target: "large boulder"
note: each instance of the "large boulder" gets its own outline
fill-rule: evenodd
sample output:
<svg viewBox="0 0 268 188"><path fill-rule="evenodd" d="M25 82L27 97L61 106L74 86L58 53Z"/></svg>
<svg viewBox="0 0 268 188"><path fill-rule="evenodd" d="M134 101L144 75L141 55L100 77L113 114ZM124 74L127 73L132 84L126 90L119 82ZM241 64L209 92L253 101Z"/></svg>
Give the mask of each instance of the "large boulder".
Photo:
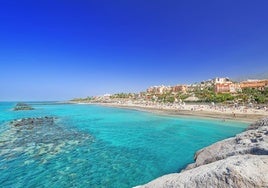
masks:
<svg viewBox="0 0 268 188"><path fill-rule="evenodd" d="M257 129L263 126L268 126L268 118L265 118L261 119L255 122L248 126L247 130L252 130Z"/></svg>
<svg viewBox="0 0 268 188"><path fill-rule="evenodd" d="M180 173L176 173L163 176L143 186L138 187L185 187L193 188L202 187L268 187L268 117L250 125L246 131L239 134L234 137L220 141L196 152L195 157L195 163L189 165Z"/></svg>
<svg viewBox="0 0 268 188"><path fill-rule="evenodd" d="M249 130L239 134L235 137L231 138L221 141L218 142L200 150L195 154L195 163L188 165L186 169L190 169L193 168L219 160L224 159L231 156L247 154L262 155L268 155L268 126L262 126L255 130Z"/></svg>
<svg viewBox="0 0 268 188"><path fill-rule="evenodd" d="M267 187L268 183L268 156L258 155L260 156L248 155L239 155L237 156L233 156L226 159L215 162L182 172L183 173L176 173L163 176L152 181L145 185L141 186L137 186L137 188L193 188L212 187L222 188L255 187Z"/></svg>

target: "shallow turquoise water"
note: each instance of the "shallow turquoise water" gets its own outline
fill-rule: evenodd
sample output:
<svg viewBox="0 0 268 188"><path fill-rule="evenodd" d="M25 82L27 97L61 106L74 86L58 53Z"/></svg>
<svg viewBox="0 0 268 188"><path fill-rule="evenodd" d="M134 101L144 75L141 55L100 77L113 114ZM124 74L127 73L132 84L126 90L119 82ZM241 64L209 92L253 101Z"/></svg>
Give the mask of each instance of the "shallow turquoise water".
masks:
<svg viewBox="0 0 268 188"><path fill-rule="evenodd" d="M132 110L118 109L93 105L49 104L32 104L36 110L15 112L11 110L15 103L0 103L0 147L0 183L1 187L117 187L129 187L145 183L155 178L165 174L179 171L189 163L193 162L193 156L196 150L220 140L234 135L242 131L247 125L243 123L233 122L223 122L219 120L202 119L194 118L179 118L160 116L148 113ZM50 145L53 149L43 149L44 145L37 149L35 143L29 143L25 146L16 145L16 147L7 143L3 142L6 138L7 132L10 128L7 122L14 119L25 117L37 117L46 115L59 117L57 123L59 127L64 140L72 140L65 145L60 145L59 149L55 149L57 145ZM92 136L93 140L84 140L85 135ZM73 132L65 139L66 134L64 130ZM47 141L55 135L43 138Z"/></svg>

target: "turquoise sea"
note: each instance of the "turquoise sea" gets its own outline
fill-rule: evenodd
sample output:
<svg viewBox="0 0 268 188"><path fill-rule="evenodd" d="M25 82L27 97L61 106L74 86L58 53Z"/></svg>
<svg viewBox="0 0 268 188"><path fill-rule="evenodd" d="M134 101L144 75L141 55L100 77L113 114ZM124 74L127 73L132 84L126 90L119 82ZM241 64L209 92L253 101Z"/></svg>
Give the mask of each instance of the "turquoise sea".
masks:
<svg viewBox="0 0 268 188"><path fill-rule="evenodd" d="M29 103L36 109L31 111L11 111L16 103L2 103L0 105L0 187L12 187L16 188L23 187L115 187L120 188L136 186L147 182L164 174L177 172L193 161L194 152L221 139L230 137L244 130L247 124L243 123L208 119L162 116L144 112L93 105L60 104L52 103ZM53 116L57 117L55 129L40 129L38 133L29 131L25 133L14 132L8 122L15 119L26 117L39 117L42 116Z"/></svg>

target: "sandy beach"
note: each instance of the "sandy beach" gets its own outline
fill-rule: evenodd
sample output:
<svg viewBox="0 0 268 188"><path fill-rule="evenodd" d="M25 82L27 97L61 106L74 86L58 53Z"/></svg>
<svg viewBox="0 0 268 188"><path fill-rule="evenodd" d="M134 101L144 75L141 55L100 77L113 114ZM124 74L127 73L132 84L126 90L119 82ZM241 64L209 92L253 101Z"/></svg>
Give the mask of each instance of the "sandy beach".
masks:
<svg viewBox="0 0 268 188"><path fill-rule="evenodd" d="M131 109L149 112L163 115L176 116L195 116L199 117L219 119L223 121L228 120L246 122L253 122L261 118L268 116L268 110L265 108L259 109L242 106L236 107L231 107L214 105L202 104L186 104L182 105L174 104L170 105L164 104L158 105L160 104L141 104L129 103L78 103L81 104L94 104L111 107Z"/></svg>

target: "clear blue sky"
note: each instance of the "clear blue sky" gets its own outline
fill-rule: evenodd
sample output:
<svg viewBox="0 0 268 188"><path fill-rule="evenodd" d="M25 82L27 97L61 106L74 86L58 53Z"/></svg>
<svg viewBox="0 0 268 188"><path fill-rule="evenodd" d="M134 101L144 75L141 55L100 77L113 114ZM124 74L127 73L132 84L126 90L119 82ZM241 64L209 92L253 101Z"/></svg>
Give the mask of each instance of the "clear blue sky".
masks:
<svg viewBox="0 0 268 188"><path fill-rule="evenodd" d="M179 83L188 83L200 81L219 76L227 76L234 78L268 72L268 0L262 0L194 0L82 0L72 0L21 1L3 0L0 5L0 100L59 100L107 93L126 92L134 92L145 90L148 86L162 84L171 85Z"/></svg>

